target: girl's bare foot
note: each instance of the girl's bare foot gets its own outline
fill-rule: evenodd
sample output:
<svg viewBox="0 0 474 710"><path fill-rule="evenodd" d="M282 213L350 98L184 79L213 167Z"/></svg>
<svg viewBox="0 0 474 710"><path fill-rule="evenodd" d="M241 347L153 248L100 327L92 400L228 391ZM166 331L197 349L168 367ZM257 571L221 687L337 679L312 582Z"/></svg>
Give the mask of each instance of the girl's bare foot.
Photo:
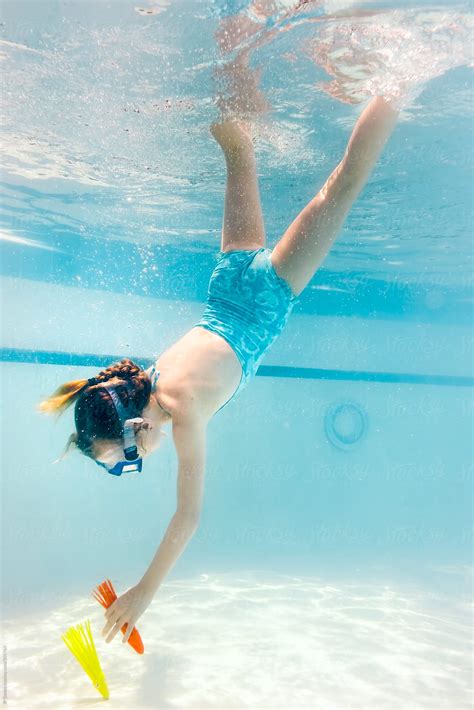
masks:
<svg viewBox="0 0 474 710"><path fill-rule="evenodd" d="M253 146L251 133L249 124L244 121L231 118L226 118L222 120L214 123L210 127L210 132L221 147L225 153L250 150L253 151Z"/></svg>
<svg viewBox="0 0 474 710"><path fill-rule="evenodd" d="M216 66L213 74L215 85L215 103L220 112L221 120L230 117L246 121L252 120L256 117L267 113L272 108L259 86L262 72L262 67L253 68L249 67L249 50L241 50L235 59L221 66Z"/></svg>

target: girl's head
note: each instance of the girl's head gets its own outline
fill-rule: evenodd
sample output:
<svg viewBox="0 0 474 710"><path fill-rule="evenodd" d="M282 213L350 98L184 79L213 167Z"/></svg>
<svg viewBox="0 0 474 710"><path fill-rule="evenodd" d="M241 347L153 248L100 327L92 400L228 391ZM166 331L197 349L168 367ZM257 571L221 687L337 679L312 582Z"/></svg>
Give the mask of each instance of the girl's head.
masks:
<svg viewBox="0 0 474 710"><path fill-rule="evenodd" d="M142 416L143 410L149 405L152 388L151 380L147 373L129 359L125 359L108 367L93 378L71 381L62 385L47 399L39 404L39 410L46 413L61 414L75 402L75 418L76 432L70 436L66 448L66 452L73 443L85 455L96 461L113 464L113 460L123 458L123 443L124 429L109 391L103 384L114 385L114 390L122 405L133 410L137 417ZM145 419L143 423L134 425L137 436L137 445L140 454L147 451L144 445L144 435L149 433L154 423Z"/></svg>

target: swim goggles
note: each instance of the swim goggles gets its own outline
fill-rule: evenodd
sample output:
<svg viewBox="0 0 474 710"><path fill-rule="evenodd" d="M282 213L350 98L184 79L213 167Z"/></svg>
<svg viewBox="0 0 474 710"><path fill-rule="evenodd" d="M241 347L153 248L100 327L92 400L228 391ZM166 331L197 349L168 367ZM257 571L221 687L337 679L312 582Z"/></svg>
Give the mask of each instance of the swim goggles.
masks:
<svg viewBox="0 0 474 710"><path fill-rule="evenodd" d="M144 422L143 418L139 417L137 408L132 399L132 394L133 388L131 383L124 379L120 385L114 385L109 382L101 383L101 387L106 388L111 398L120 421L123 431L123 442L124 460L121 460L112 466L96 460L96 463L107 470L112 475L119 476L123 473L136 472L142 472L142 458L139 456L136 441L134 424ZM128 404L124 405L121 401L116 391L120 386L125 386L129 395Z"/></svg>

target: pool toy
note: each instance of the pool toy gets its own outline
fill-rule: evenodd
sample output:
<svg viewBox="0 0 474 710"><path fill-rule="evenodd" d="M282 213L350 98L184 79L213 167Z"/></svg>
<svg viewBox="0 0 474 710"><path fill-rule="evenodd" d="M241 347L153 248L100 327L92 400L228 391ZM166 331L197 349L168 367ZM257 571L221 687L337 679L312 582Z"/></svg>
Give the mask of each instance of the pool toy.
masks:
<svg viewBox="0 0 474 710"><path fill-rule="evenodd" d="M108 608L117 599L117 595L111 581L108 579L94 589L92 593L94 597L104 608ZM134 627L130 636L128 642L134 649L137 653L142 654L144 653L144 645L138 630ZM128 624L124 624L121 629L121 633L125 634Z"/></svg>
<svg viewBox="0 0 474 710"><path fill-rule="evenodd" d="M61 637L71 652L78 661L91 680L94 686L101 694L105 699L109 699L109 692L105 676L100 663L95 646L90 625L90 621L86 620L85 624L79 624L75 627L70 627Z"/></svg>

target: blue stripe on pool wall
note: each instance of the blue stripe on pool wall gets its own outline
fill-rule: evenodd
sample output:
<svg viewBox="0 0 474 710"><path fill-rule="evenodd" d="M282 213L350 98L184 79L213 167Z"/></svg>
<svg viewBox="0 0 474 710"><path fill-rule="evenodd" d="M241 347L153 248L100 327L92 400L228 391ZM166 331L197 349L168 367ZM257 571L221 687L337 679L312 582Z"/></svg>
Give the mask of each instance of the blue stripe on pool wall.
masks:
<svg viewBox="0 0 474 710"><path fill-rule="evenodd" d="M464 376L437 375L368 371L337 370L280 366L261 366L256 373L261 376L280 377L288 377L302 379L329 380L358 381L392 383L471 387L474 386L474 377Z"/></svg>
<svg viewBox="0 0 474 710"><path fill-rule="evenodd" d="M395 383L460 387L474 387L474 377L465 376L438 375L386 372L343 370L339 370L285 366L259 366L256 376L319 380L376 382L381 383ZM89 353L74 353L58 351L41 351L25 349L0 348L0 361L14 363L25 363L47 365L60 365L90 367L106 367L112 363L120 361L124 356L104 355ZM132 356L132 360L142 367L147 367L152 363L152 359Z"/></svg>

